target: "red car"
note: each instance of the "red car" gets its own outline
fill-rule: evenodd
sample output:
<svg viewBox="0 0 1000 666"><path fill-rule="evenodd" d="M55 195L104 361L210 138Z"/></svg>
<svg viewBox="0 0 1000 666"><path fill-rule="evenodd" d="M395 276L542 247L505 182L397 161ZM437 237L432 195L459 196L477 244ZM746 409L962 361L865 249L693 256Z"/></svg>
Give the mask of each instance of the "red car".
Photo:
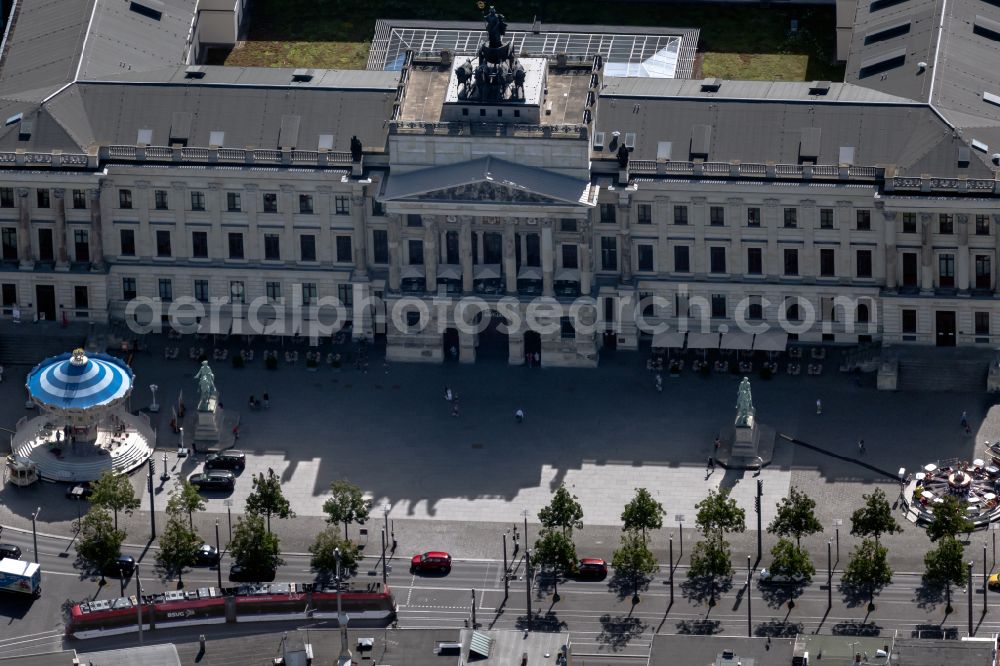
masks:
<svg viewBox="0 0 1000 666"><path fill-rule="evenodd" d="M424 573L433 572L446 573L450 572L451 566L451 557L449 553L440 551L432 551L412 556L410 569L412 573Z"/></svg>
<svg viewBox="0 0 1000 666"><path fill-rule="evenodd" d="M577 578L586 579L602 580L608 575L608 563L602 559L598 558L584 558L579 561L576 574Z"/></svg>

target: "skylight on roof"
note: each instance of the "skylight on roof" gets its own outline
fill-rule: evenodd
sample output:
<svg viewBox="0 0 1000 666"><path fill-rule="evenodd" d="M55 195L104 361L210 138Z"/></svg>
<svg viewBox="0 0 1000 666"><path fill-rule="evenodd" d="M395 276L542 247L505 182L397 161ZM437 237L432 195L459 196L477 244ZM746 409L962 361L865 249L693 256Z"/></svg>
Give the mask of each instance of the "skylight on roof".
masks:
<svg viewBox="0 0 1000 666"><path fill-rule="evenodd" d="M7 118L5 122L5 126L9 126L17 123L21 121L23 117L23 113L20 112L16 114Z"/></svg>

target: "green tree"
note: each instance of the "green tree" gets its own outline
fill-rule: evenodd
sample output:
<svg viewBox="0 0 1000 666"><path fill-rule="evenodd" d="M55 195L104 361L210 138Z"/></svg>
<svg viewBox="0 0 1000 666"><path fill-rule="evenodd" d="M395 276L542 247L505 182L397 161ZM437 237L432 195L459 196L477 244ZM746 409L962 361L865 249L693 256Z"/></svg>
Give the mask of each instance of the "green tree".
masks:
<svg viewBox="0 0 1000 666"><path fill-rule="evenodd" d="M348 540L348 524L356 522L361 525L365 524L369 516L372 504L371 500L365 499L359 487L345 480L333 481L330 488L331 496L324 502L323 510L327 515L327 523L342 523L344 527L344 539Z"/></svg>
<svg viewBox="0 0 1000 666"><path fill-rule="evenodd" d="M279 540L277 536L266 530L263 517L257 513L248 513L238 519L234 531L233 539L230 545L230 550L236 564L258 572L283 564L280 554Z"/></svg>
<svg viewBox="0 0 1000 666"><path fill-rule="evenodd" d="M624 530L641 530L644 539L647 535L647 530L661 529L665 511L661 503L655 500L646 488L638 488L634 497L624 508L621 518Z"/></svg>
<svg viewBox="0 0 1000 666"><path fill-rule="evenodd" d="M884 492L880 489L876 489L871 495L864 495L865 505L855 511L852 515L852 525L851 534L866 539L871 537L877 545L881 535L902 532L901 528L892 513L892 509L887 500Z"/></svg>
<svg viewBox="0 0 1000 666"><path fill-rule="evenodd" d="M159 550L156 557L158 565L167 572L168 576L176 573L178 578L178 588L183 587L182 574L185 567L193 565L201 540L189 525L185 525L180 512L175 511L170 513L167 522L159 538Z"/></svg>
<svg viewBox="0 0 1000 666"><path fill-rule="evenodd" d="M744 532L746 528L745 523L745 512L730 496L730 488L722 488L717 491L710 490L708 496L696 505L697 512L696 519L697 526L706 537L716 536L723 538L726 533L733 532Z"/></svg>
<svg viewBox="0 0 1000 666"><path fill-rule="evenodd" d="M729 544L720 534L715 533L696 543L692 552L688 577L697 580L708 579L710 586L710 605L715 605L715 596L716 582L718 578L729 579L733 574Z"/></svg>
<svg viewBox="0 0 1000 666"><path fill-rule="evenodd" d="M767 529L768 533L776 534L782 537L791 537L795 539L796 546L800 546L800 541L803 536L808 536L822 531L822 525L814 514L816 502L806 494L793 486L788 496L783 498L777 505L777 514Z"/></svg>
<svg viewBox="0 0 1000 666"><path fill-rule="evenodd" d="M92 506L100 506L114 513L114 529L118 530L118 513L123 511L126 515L130 515L141 506L141 501L136 495L133 487L127 475L117 473L111 470L107 470L92 485L92 494L90 500Z"/></svg>
<svg viewBox="0 0 1000 666"><path fill-rule="evenodd" d="M658 565L656 560L649 548L646 539L636 530L627 530L622 533L620 547L614 551L612 562L616 574L631 578L633 582L633 604L639 603L639 577L649 575L656 571Z"/></svg>
<svg viewBox="0 0 1000 666"><path fill-rule="evenodd" d="M843 576L843 580L850 585L867 589L869 598L869 610L874 610L874 597L878 589L890 583L892 578L892 571L887 561L887 549L873 539L865 538L860 545L856 546L851 555Z"/></svg>
<svg viewBox="0 0 1000 666"><path fill-rule="evenodd" d="M771 551L772 556L771 571L772 575L787 576L794 579L801 576L805 584L809 582L815 573L815 569L807 551L787 538L780 538Z"/></svg>
<svg viewBox="0 0 1000 666"><path fill-rule="evenodd" d="M963 507L953 495L944 495L942 503L933 505L933 521L926 527L926 532L931 541L937 541L944 538L953 538L962 533L970 533L974 528L973 523L967 518Z"/></svg>
<svg viewBox="0 0 1000 666"><path fill-rule="evenodd" d="M288 501L284 496L281 487L280 478L269 468L266 477L263 472L258 476L253 478L253 490L247 498L245 505L248 512L265 516L267 520L267 533L271 531L271 519L272 515L285 519L295 516Z"/></svg>
<svg viewBox="0 0 1000 666"><path fill-rule="evenodd" d="M926 553L924 559L925 565L924 582L935 585L944 585L946 590L946 613L952 613L950 589L952 585L965 585L967 578L967 573L963 546L952 536L946 536L940 539L936 548Z"/></svg>
<svg viewBox="0 0 1000 666"><path fill-rule="evenodd" d="M576 564L577 558L575 546L572 540L563 532L551 529L544 529L535 544L532 561L543 567L547 567L552 570L554 583L554 600L558 601L560 597L558 593L558 581L560 574L571 571Z"/></svg>
<svg viewBox="0 0 1000 666"><path fill-rule="evenodd" d="M100 571L102 584L104 580L104 571L120 554L121 545L124 541L126 535L123 531L116 529L113 525L111 516L103 506L93 506L80 521L80 530L77 538L76 547L78 555L91 569Z"/></svg>
<svg viewBox="0 0 1000 666"><path fill-rule="evenodd" d="M345 538L341 539L337 528L329 527L317 534L315 541L307 548L311 554L311 566L316 570L328 575L336 573L336 559L335 552L338 547L341 553L341 565L342 571L351 571L355 570L360 559L360 550L357 544Z"/></svg>
<svg viewBox="0 0 1000 666"><path fill-rule="evenodd" d="M206 508L206 502L195 487L186 479L180 479L170 493L167 505L167 514L186 514L189 519L189 528L193 533L193 512L202 511Z"/></svg>
<svg viewBox="0 0 1000 666"><path fill-rule="evenodd" d="M555 492L549 505L541 509L537 515L543 528L550 529L560 529L570 537L572 530L582 528L583 511L577 497L570 494L563 483Z"/></svg>

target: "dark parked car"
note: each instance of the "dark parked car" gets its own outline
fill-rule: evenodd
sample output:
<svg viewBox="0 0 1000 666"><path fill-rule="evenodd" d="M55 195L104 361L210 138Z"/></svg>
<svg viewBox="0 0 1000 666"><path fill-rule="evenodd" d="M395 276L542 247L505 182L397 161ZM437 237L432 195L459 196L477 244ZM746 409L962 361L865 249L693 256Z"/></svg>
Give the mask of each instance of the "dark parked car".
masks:
<svg viewBox="0 0 1000 666"><path fill-rule="evenodd" d="M439 551L432 551L413 556L411 560L411 572L418 573L438 572L442 573L446 573L450 572L452 560L451 556L447 552Z"/></svg>
<svg viewBox="0 0 1000 666"><path fill-rule="evenodd" d="M235 476L229 471L218 470L195 474L189 478L189 482L201 491L208 490L232 490L235 486Z"/></svg>
<svg viewBox="0 0 1000 666"><path fill-rule="evenodd" d="M195 561L196 565L205 566L212 566L218 564L220 560L220 554L218 550L215 546L205 543L203 543L195 554Z"/></svg>
<svg viewBox="0 0 1000 666"><path fill-rule="evenodd" d="M91 487L89 482L83 482L70 487L65 494L68 499L79 500L89 500L93 493L93 489Z"/></svg>
<svg viewBox="0 0 1000 666"><path fill-rule="evenodd" d="M104 572L104 576L130 578L134 572L136 564L134 557L127 555L120 555L105 567Z"/></svg>
<svg viewBox="0 0 1000 666"><path fill-rule="evenodd" d="M274 566L269 567L265 565L252 567L236 564L231 567L229 579L234 582L269 582L274 580L276 573Z"/></svg>
<svg viewBox="0 0 1000 666"><path fill-rule="evenodd" d="M11 544L0 544L0 559L21 559L21 550L18 546Z"/></svg>
<svg viewBox="0 0 1000 666"><path fill-rule="evenodd" d="M246 458L244 451L234 450L228 450L218 453L214 453L207 456L204 465L204 470L224 470L241 471L245 468Z"/></svg>
<svg viewBox="0 0 1000 666"><path fill-rule="evenodd" d="M583 579L602 580L608 575L608 563L602 559L598 558L582 558L577 565L576 578Z"/></svg>

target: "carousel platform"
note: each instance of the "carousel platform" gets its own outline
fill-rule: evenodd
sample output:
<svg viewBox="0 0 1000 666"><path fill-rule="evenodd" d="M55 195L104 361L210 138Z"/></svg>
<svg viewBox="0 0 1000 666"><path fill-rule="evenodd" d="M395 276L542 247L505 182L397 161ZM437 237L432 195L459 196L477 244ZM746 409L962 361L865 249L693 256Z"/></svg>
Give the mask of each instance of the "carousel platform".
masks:
<svg viewBox="0 0 1000 666"><path fill-rule="evenodd" d="M95 481L106 471L113 470L120 473L128 473L142 466L153 453L153 433L145 417L128 414L120 414L121 428L100 429L95 441L87 442L79 441L74 443L60 437L51 415L44 414L18 424L14 445L14 454L28 458L37 465L39 476L45 480L63 482Z"/></svg>

